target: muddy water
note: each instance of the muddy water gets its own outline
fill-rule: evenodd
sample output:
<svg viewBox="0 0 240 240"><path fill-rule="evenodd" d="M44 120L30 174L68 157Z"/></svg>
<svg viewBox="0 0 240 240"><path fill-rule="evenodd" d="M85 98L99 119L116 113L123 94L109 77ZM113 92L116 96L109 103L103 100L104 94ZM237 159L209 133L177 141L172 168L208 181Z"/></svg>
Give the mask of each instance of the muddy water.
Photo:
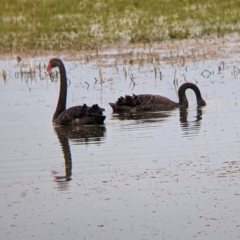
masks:
<svg viewBox="0 0 240 240"><path fill-rule="evenodd" d="M1 115L0 119L1 211L0 216L1 220L0 235L2 239L123 239L240 239L240 233L240 160L240 127L239 123L240 115L240 76L238 72L239 61L234 54L223 59L213 58L182 62L184 58L176 57L170 61L160 61L156 76L152 61L131 63L104 56L99 59L88 61L76 58L72 61L62 55L67 70L69 82L67 107L84 103L90 105L96 103L105 108L106 122L104 126L82 127L52 127L51 118L55 108L59 86L58 78L51 79L37 68L34 74L29 74L29 61L43 69L50 57L26 58L22 68L26 73L20 74L20 65L14 57L3 57L0 63L0 70L5 69L6 79L1 76L0 89ZM178 109L166 112L121 115L113 114L107 102L115 101L119 95L137 93L159 93L177 101L176 88L187 80L198 85L207 104L205 108L197 109L195 101L195 97L191 90L186 91L191 106L183 112ZM99 83L101 74L103 83ZM177 80L173 83L175 74Z"/></svg>

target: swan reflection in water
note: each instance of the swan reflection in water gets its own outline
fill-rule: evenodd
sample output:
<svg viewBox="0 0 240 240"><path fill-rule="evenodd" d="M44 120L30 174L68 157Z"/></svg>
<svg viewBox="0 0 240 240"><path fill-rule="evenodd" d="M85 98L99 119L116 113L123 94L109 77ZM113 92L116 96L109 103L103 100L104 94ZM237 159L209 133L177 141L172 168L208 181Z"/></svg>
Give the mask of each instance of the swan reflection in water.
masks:
<svg viewBox="0 0 240 240"><path fill-rule="evenodd" d="M184 134L184 136L193 136L198 134L200 130L202 117L202 110L199 108L196 109L196 115L192 116L193 111L188 109L189 108L179 108L179 115L180 125ZM117 118L117 119L122 120L140 120L144 123L166 121L168 117L176 115L176 111L172 112L173 111L165 111L163 112L144 112L130 113L132 112L124 113L113 113L112 116L113 120ZM191 113L190 116L190 121L189 118L189 113Z"/></svg>
<svg viewBox="0 0 240 240"><path fill-rule="evenodd" d="M69 143L69 140L75 144L80 145L87 144L97 144L95 143L101 144L106 134L106 128L103 126L94 126L96 125L86 126L79 125L77 126L55 126L54 129L55 134L56 134L62 149L63 154L65 162L65 174L62 175L55 171L51 171L54 177L54 181L58 183L59 190L65 190L68 186L68 182L72 180L72 160L71 151Z"/></svg>
<svg viewBox="0 0 240 240"><path fill-rule="evenodd" d="M122 120L141 120L144 122L156 122L165 120L165 119L171 115L169 111L169 113L167 112L121 112L117 113L114 113L112 114L113 120L117 118L117 119Z"/></svg>
<svg viewBox="0 0 240 240"><path fill-rule="evenodd" d="M179 111L180 115L179 120L180 118L180 123L183 133L184 131L184 136L191 136L198 135L199 132L201 127L202 114L203 114L201 109L199 108L196 109L196 115L194 114L193 120L189 120L188 118L189 118L188 116L190 112L188 109L184 108L180 108Z"/></svg>

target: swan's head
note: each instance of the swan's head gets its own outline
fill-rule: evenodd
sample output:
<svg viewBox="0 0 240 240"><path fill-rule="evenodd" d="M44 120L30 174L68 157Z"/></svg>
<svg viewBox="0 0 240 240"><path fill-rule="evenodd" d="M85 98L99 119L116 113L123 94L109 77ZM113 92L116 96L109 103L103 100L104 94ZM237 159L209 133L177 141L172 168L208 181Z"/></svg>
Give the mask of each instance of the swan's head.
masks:
<svg viewBox="0 0 240 240"><path fill-rule="evenodd" d="M198 107L206 106L206 103L204 99L200 98L197 100Z"/></svg>
<svg viewBox="0 0 240 240"><path fill-rule="evenodd" d="M52 68L58 67L64 64L62 62L61 60L57 58L54 58L50 60L45 70L46 74L47 73L50 71L51 71Z"/></svg>

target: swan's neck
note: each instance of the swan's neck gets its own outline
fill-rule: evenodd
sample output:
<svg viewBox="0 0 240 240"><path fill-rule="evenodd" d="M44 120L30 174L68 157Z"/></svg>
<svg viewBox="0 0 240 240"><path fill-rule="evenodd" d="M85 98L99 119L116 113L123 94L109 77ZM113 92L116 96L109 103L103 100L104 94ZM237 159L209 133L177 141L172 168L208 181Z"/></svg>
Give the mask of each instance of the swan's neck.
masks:
<svg viewBox="0 0 240 240"><path fill-rule="evenodd" d="M186 83L184 84L180 87L178 92L179 100L179 106L184 107L188 107L188 101L186 95L186 93L185 93L187 89L191 89L195 92L196 98L198 105L199 106L205 106L205 101L202 99L200 91L196 85L191 83Z"/></svg>
<svg viewBox="0 0 240 240"><path fill-rule="evenodd" d="M60 87L59 96L56 109L54 114L53 117L53 123L57 118L66 108L67 90L67 81L66 72L65 68L63 64L59 65L58 66L60 73Z"/></svg>

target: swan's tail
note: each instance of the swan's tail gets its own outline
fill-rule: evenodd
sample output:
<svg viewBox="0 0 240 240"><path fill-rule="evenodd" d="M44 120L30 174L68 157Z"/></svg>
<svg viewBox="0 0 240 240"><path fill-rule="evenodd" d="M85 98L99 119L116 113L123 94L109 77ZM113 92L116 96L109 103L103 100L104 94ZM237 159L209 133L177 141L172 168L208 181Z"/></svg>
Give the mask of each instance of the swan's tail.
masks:
<svg viewBox="0 0 240 240"><path fill-rule="evenodd" d="M113 111L117 112L122 111L129 111L135 107L136 107L141 104L141 100L138 95L134 95L133 93L133 96L125 95L125 97L119 97L117 101L114 103L110 103L108 104L112 107Z"/></svg>
<svg viewBox="0 0 240 240"><path fill-rule="evenodd" d="M96 122L93 124L104 124L104 119L105 121L106 116L100 116L98 115L94 117Z"/></svg>
<svg viewBox="0 0 240 240"><path fill-rule="evenodd" d="M116 104L114 103L109 103L109 105L113 108L111 109L116 110Z"/></svg>

